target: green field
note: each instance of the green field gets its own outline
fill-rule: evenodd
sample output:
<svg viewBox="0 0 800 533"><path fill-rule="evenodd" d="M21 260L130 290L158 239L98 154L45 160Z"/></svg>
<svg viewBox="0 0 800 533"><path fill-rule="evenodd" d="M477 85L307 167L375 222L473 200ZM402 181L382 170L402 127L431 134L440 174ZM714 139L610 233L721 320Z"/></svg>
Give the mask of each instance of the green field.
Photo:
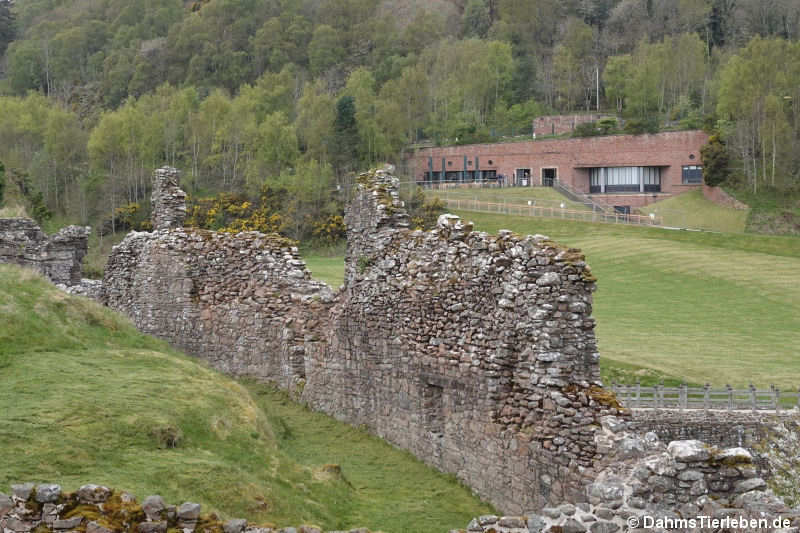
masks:
<svg viewBox="0 0 800 533"><path fill-rule="evenodd" d="M302 257L313 277L330 285L333 289L337 289L343 282L344 278L344 259L343 255L328 255L315 253L311 252L302 256Z"/></svg>
<svg viewBox="0 0 800 533"><path fill-rule="evenodd" d="M648 215L652 213L662 218L664 226L701 229L733 233L744 233L749 213L749 210L738 210L721 206L706 199L701 190L694 190L649 205L638 210L641 214Z"/></svg>
<svg viewBox="0 0 800 533"><path fill-rule="evenodd" d="M598 279L594 313L598 320L597 333L604 379L631 380L639 378L646 384L663 378L699 384L746 386L750 381L762 389L774 383L784 390L797 390L800 382L800 238L785 237L704 233L476 213L463 211L459 216L475 222L477 229L493 233L504 228L523 234L543 233L566 245L581 248ZM335 283L341 283L342 261L326 258L325 269L329 278L338 272Z"/></svg>
<svg viewBox="0 0 800 533"><path fill-rule="evenodd" d="M426 195L431 197L436 196L442 199L476 200L480 202L505 203L519 205L528 205L529 200L534 206L559 207L563 202L565 209L576 210L587 210L586 206L581 203L571 201L551 187L508 187L504 188L456 188L437 190L426 190Z"/></svg>
<svg viewBox="0 0 800 533"><path fill-rule="evenodd" d="M438 532L464 526L473 516L493 511L450 477L431 470L410 456L369 435L323 415L311 413L266 386L236 382L169 348L165 343L138 333L126 319L88 300L66 295L33 273L0 264L0 449L4 450L0 471L0 492L8 493L8 485L22 481L55 482L72 491L88 481L130 491L141 499L150 494L161 494L170 504L193 500L224 517L244 517L258 524L292 525L316 524L327 529L346 529L358 526L389 532Z"/></svg>

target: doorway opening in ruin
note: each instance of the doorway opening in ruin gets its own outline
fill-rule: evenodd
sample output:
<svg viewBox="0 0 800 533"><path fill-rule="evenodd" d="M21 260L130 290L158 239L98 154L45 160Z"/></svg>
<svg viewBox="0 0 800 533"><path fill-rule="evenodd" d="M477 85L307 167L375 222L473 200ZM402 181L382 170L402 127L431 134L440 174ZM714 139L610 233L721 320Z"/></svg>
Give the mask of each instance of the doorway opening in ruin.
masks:
<svg viewBox="0 0 800 533"><path fill-rule="evenodd" d="M557 178L557 168L542 168L542 186L553 187L555 182Z"/></svg>

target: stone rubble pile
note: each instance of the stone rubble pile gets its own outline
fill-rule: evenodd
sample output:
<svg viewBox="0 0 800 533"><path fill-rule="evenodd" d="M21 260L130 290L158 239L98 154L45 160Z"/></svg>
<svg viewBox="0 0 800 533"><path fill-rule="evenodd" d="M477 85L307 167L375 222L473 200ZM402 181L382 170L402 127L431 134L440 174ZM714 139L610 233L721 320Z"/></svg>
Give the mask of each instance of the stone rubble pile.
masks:
<svg viewBox="0 0 800 533"><path fill-rule="evenodd" d="M140 505L134 496L126 492L112 490L104 486L88 484L71 493L63 492L59 485L25 483L11 486L11 496L0 493L0 531L7 533L116 533L124 531L131 533L165 533L169 531L187 533L325 533L321 528L309 525L278 528L274 526L251 524L242 518L223 521L214 514L201 514L201 505L187 501L179 506L166 504L160 495L148 496ZM360 528L347 531L329 531L326 533L369 533L368 529Z"/></svg>

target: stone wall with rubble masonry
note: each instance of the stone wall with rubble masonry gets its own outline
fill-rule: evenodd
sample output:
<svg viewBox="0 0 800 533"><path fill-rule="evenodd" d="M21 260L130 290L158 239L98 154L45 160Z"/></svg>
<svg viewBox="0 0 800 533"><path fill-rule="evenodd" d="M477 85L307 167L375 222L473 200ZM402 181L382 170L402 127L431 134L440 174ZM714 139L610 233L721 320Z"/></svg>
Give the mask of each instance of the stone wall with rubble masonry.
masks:
<svg viewBox="0 0 800 533"><path fill-rule="evenodd" d="M90 227L72 226L64 228L54 235L47 236L34 221L26 218L0 218L0 263L8 263L15 264L36 270L56 284L75 286L81 284L81 263L87 252Z"/></svg>
<svg viewBox="0 0 800 533"><path fill-rule="evenodd" d="M313 407L350 423L367 425L379 435L442 470L454 473L482 496L507 512L519 513L569 501L594 508L592 489L605 472L617 473L628 458L617 455L625 439L648 443L628 426L609 442L606 419L617 416L625 423L629 416L601 386L591 307L595 280L579 251L564 248L539 235L523 238L505 230L496 235L475 232L457 217L444 215L433 232L412 231L389 170L384 169L361 175L357 195L347 212L348 234L345 287L335 296L326 285L312 280L292 243L276 236L253 233L230 234L182 229L185 208L173 201L161 203L172 211L153 233L131 233L112 253L104 279L103 302L129 315L139 327L207 360L223 372L273 381L299 395ZM673 482L655 483L655 504L671 500L658 495L678 494L690 480L660 473ZM707 462L701 466L709 495L722 463ZM176 198L175 181L163 180L171 198ZM731 482L760 479L745 472ZM634 498L630 475L621 483ZM762 493L761 481L750 492Z"/></svg>
<svg viewBox="0 0 800 533"><path fill-rule="evenodd" d="M600 416L617 412L612 399L599 385L598 358L591 312L595 280L579 251L561 247L542 235L522 237L505 230L496 235L477 232L453 215L443 215L434 231L411 230L396 190L396 180L385 170L360 176L357 195L346 212L347 248L344 287L331 314L328 340L309 352L304 400L315 408L352 423L366 425L383 438L414 453L428 463L461 479L480 495L507 510L535 509L553 501L583 498L582 488L593 478L595 465L603 459L593 440Z"/></svg>
<svg viewBox="0 0 800 533"><path fill-rule="evenodd" d="M631 432L626 421L612 417L602 419L602 431L598 433L598 445L615 458L586 489L587 499L579 503L563 503L520 515L499 517L494 515L478 516L467 525L466 532L523 533L611 533L629 531L737 531L748 532L756 530L798 533L800 526L800 507L791 508L767 488L748 450L740 447L721 449L696 440L662 442L652 431L643 435Z"/></svg>

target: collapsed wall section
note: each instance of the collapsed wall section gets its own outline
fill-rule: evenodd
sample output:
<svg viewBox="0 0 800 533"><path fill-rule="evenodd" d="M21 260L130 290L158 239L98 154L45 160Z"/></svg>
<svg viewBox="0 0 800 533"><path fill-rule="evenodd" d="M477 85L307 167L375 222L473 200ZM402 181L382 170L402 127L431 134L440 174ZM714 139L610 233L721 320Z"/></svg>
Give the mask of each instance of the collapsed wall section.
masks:
<svg viewBox="0 0 800 533"><path fill-rule="evenodd" d="M366 424L384 438L445 471L453 473L488 500L511 512L539 508L550 502L585 499L584 487L592 477L594 465L602 458L594 442L600 416L617 412L614 398L600 387L597 349L591 312L595 280L578 250L562 248L543 236L521 237L505 230L495 237L474 231L453 215L442 215L434 232L410 231L404 209L396 194L396 181L386 169L360 176L357 196L347 211L348 242L345 287L332 311L328 340L307 351L305 399L314 407L354 424Z"/></svg>
<svg viewBox="0 0 800 533"><path fill-rule="evenodd" d="M0 218L0 263L12 263L38 271L56 284L75 286L81 284L81 266L83 258L87 252L90 227L72 226L64 228L52 236L47 236L33 220L22 218Z"/></svg>

